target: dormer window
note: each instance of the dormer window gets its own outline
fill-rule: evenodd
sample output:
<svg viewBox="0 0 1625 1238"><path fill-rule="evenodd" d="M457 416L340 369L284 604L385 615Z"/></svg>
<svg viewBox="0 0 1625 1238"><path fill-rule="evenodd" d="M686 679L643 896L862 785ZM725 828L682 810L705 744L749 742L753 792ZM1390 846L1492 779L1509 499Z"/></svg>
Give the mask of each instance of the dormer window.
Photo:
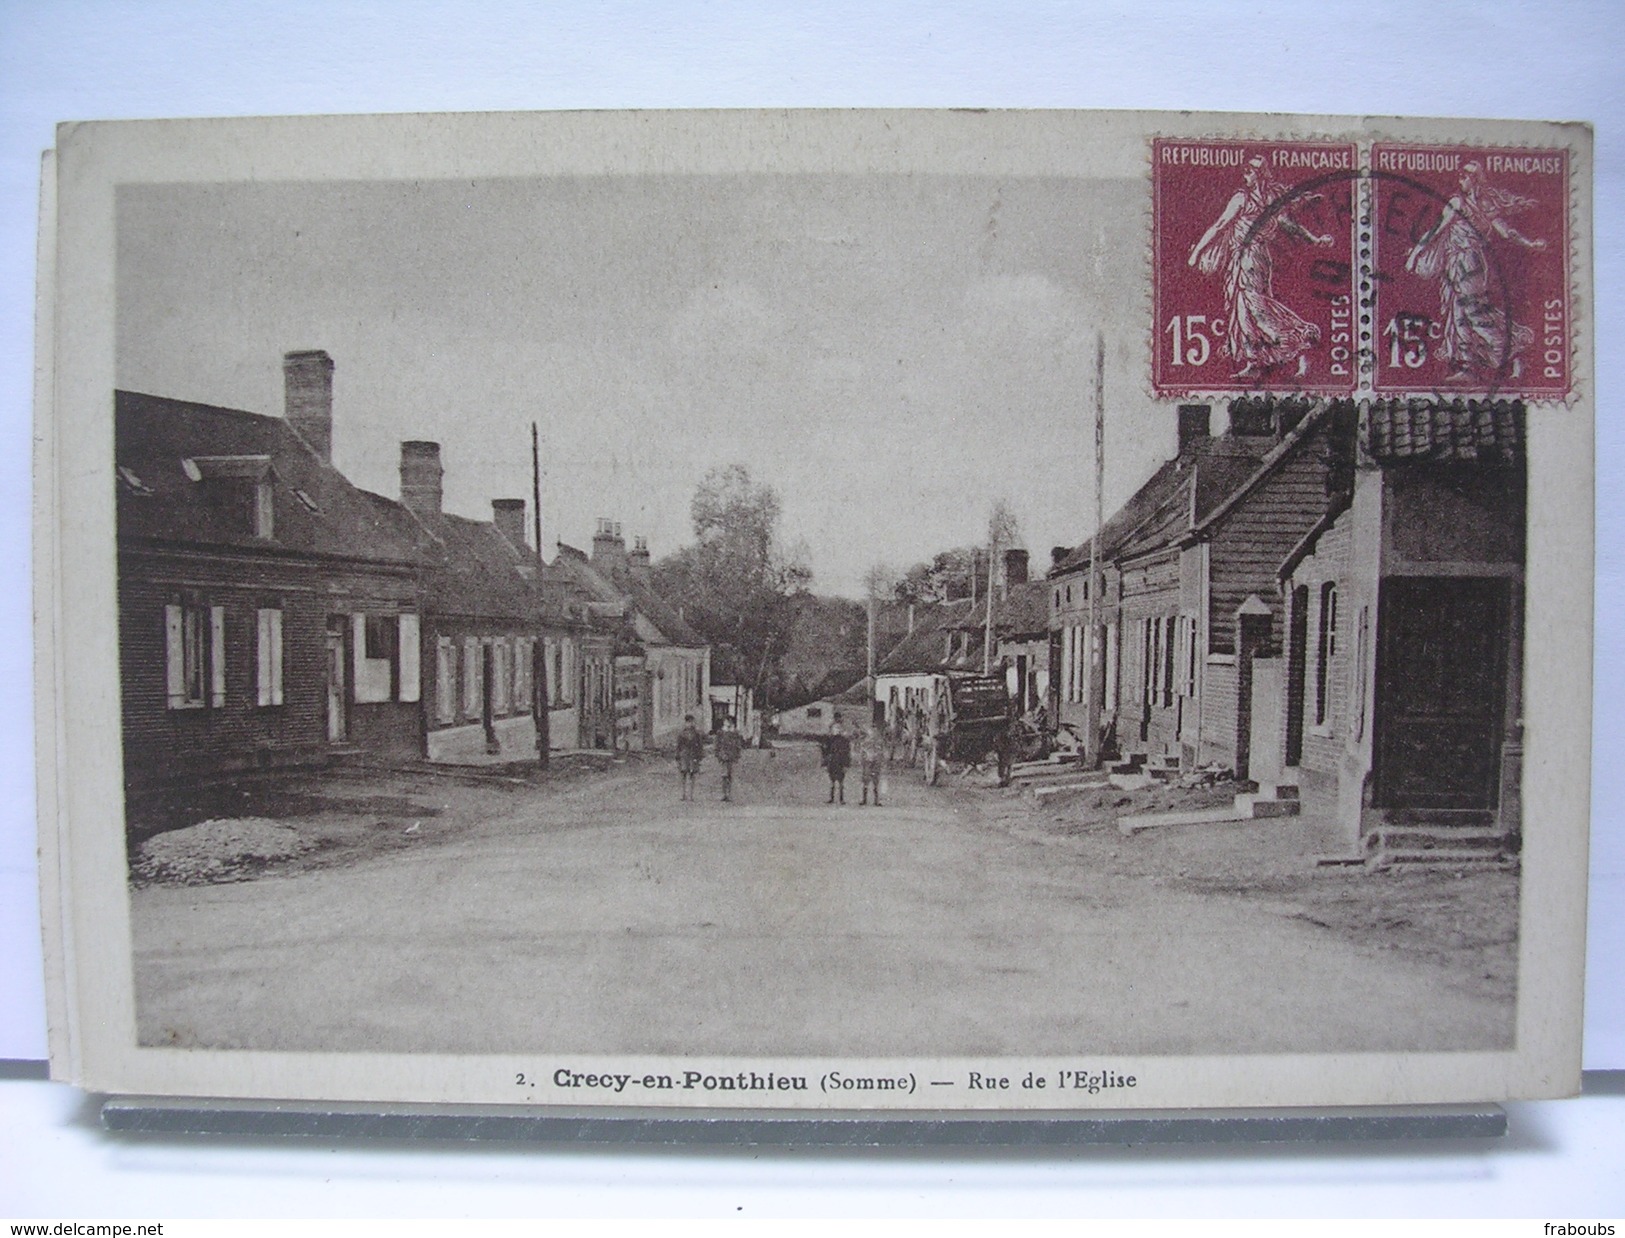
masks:
<svg viewBox="0 0 1625 1238"><path fill-rule="evenodd" d="M202 488L205 502L231 531L261 539L274 537L274 474L269 455L192 457L181 461L186 475Z"/></svg>

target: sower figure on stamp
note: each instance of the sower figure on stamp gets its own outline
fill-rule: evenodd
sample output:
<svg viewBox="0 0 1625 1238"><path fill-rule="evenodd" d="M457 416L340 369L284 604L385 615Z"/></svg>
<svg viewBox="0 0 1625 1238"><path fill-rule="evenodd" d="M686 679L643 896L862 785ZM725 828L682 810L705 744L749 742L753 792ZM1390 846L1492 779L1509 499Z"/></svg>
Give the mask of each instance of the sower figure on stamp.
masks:
<svg viewBox="0 0 1625 1238"><path fill-rule="evenodd" d="M851 760L851 742L845 734L839 715L832 722L831 731L824 741L822 763L829 777L829 803L844 802L844 779Z"/></svg>
<svg viewBox="0 0 1625 1238"><path fill-rule="evenodd" d="M1438 281L1443 335L1442 350L1452 376L1493 374L1504 364L1528 350L1536 336L1529 325L1511 322L1498 296L1497 269L1491 262L1490 241L1495 236L1536 252L1546 249L1546 240L1526 237L1509 223L1510 216L1537 206L1534 200L1486 183L1479 161L1466 163L1457 193L1450 198L1437 222L1417 241L1406 257L1406 269Z"/></svg>
<svg viewBox="0 0 1625 1238"><path fill-rule="evenodd" d="M684 725L677 738L677 760L681 781L681 799L692 800L696 775L704 753L704 737L695 726L693 714L685 715Z"/></svg>
<svg viewBox="0 0 1625 1238"><path fill-rule="evenodd" d="M887 761L886 745L877 729L871 726L865 730L860 740L859 753L861 780L861 804L867 806L872 792L874 806L881 806L880 780Z"/></svg>
<svg viewBox="0 0 1625 1238"><path fill-rule="evenodd" d="M1244 172L1242 186L1235 191L1220 215L1191 249L1187 262L1209 276L1223 272L1227 321L1225 349L1236 364L1239 378L1297 361L1300 375L1306 368L1305 352L1320 342L1320 329L1275 297L1273 285L1274 261L1272 247L1283 233L1319 247L1332 245L1334 237L1313 233L1290 214L1290 207L1281 204L1289 188L1272 174L1263 155L1253 156Z"/></svg>
<svg viewBox="0 0 1625 1238"><path fill-rule="evenodd" d="M733 782L733 771L742 754L743 743L734 718L730 716L724 721L723 728L715 740L715 754L722 767L722 801L730 801Z"/></svg>

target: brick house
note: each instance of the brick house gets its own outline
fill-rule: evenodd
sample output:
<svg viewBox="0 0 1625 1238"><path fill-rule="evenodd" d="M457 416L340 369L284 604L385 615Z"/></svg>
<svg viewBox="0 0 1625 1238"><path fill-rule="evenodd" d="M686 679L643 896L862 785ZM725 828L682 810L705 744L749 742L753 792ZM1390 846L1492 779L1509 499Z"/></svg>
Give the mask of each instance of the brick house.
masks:
<svg viewBox="0 0 1625 1238"><path fill-rule="evenodd" d="M124 391L114 393L121 706L126 784L132 788L229 772L327 761L335 752L360 751L393 757L416 757L423 744L420 661L421 561L403 511L353 486L330 462L333 364L324 352L298 352L285 357L286 417L278 417Z"/></svg>
<svg viewBox="0 0 1625 1238"><path fill-rule="evenodd" d="M549 591L525 535L526 503L521 499L493 499L491 521L480 521L443 511L441 447L437 442L403 441L400 455L401 507L408 513L425 566L423 644L426 753L431 760L452 760L484 753L523 757L536 754L537 665L545 666L550 747L569 748L579 743L577 675L582 631L588 626L583 613L573 612L558 590Z"/></svg>
<svg viewBox="0 0 1625 1238"><path fill-rule="evenodd" d="M581 596L602 627L613 625L613 665L609 680L613 705L613 743L620 749L657 748L674 739L689 713L703 726L710 713L710 647L650 585L650 554L645 539L637 538L629 552L618 524L603 518L597 524L590 558L578 549L559 544L557 570Z"/></svg>

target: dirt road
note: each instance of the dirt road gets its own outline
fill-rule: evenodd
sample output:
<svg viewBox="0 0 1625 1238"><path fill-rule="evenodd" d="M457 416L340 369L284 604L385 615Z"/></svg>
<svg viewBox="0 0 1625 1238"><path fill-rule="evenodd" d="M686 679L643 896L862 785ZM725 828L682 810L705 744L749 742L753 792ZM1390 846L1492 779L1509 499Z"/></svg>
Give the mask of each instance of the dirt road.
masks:
<svg viewBox="0 0 1625 1238"><path fill-rule="evenodd" d="M697 803L678 803L675 775L662 763L505 798L501 812L442 842L337 867L228 885L133 889L139 1023L143 1043L285 1050L651 1052L659 1053L932 1055L1216 1052L1253 1053L1492 1048L1510 1043L1512 1009L1425 960L1372 953L1262 901L1214 894L1111 869L1001 821L998 797L927 789L899 775L883 808L858 808L854 776L845 808L827 806L811 748L746 753L737 804L716 801L716 765L708 763Z"/></svg>

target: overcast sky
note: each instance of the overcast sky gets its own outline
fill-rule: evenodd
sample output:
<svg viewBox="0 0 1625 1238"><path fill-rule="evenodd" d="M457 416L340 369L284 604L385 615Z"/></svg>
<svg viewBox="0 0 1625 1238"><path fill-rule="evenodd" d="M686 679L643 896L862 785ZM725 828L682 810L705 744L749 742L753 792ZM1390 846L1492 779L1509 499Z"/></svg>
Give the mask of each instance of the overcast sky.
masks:
<svg viewBox="0 0 1625 1238"><path fill-rule="evenodd" d="M529 423L541 425L544 539L588 546L596 516L648 537L656 559L689 540L688 501L707 467L739 461L782 495L786 540L805 539L819 592L856 594L871 563L905 567L939 549L981 539L992 501L1009 498L1040 571L1053 544L1077 542L1091 526L1093 333L1107 337L1108 511L1172 449L1174 409L1147 398L1147 199L1143 182L876 175L853 177L763 175L122 187L118 200L118 384L125 389L280 414L282 353L321 347L336 360L334 462L361 486L398 496L398 441L412 437L442 442L447 509L489 519L491 497L530 497Z"/></svg>

